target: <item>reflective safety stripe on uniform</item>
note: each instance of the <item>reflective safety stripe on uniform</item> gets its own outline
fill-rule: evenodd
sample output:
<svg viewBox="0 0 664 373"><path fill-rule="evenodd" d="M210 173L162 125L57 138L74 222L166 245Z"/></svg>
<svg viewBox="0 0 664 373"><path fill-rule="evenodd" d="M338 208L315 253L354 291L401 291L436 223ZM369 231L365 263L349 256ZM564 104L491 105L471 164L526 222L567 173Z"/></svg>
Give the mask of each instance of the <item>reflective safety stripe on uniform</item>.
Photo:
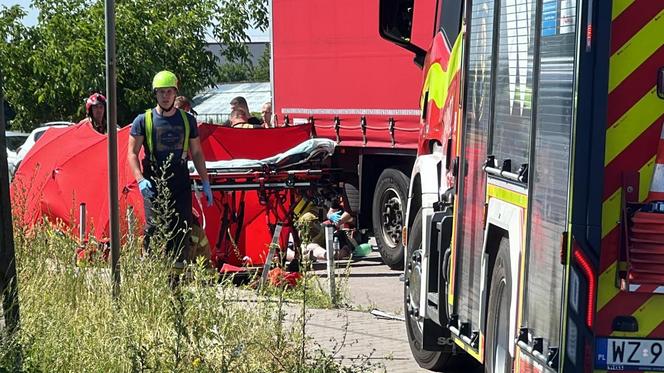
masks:
<svg viewBox="0 0 664 373"><path fill-rule="evenodd" d="M148 109L145 113L146 139L151 161L156 162L156 159L154 154L153 135L152 137L153 130L152 109ZM184 137L182 159L186 159L189 146L190 128L188 119L186 114L182 109L177 109L183 119L185 136Z"/></svg>

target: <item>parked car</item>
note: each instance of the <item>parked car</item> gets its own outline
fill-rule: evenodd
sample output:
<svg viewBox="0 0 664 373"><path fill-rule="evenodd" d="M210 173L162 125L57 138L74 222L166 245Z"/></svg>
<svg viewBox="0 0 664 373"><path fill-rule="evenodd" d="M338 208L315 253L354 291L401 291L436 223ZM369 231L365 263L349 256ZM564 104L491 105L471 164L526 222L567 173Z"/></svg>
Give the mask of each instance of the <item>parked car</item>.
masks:
<svg viewBox="0 0 664 373"><path fill-rule="evenodd" d="M17 132L13 131L6 131L5 133L7 148L7 156L9 172L10 180L13 175L16 167L17 159L18 148L25 142L29 135L26 133Z"/></svg>
<svg viewBox="0 0 664 373"><path fill-rule="evenodd" d="M73 124L69 122L63 121L57 121L55 122L49 122L41 125L33 130L29 135L25 141L16 151L17 155L16 155L14 172L17 170L21 162L29 151L34 145L43 135L49 128L62 128L67 127Z"/></svg>

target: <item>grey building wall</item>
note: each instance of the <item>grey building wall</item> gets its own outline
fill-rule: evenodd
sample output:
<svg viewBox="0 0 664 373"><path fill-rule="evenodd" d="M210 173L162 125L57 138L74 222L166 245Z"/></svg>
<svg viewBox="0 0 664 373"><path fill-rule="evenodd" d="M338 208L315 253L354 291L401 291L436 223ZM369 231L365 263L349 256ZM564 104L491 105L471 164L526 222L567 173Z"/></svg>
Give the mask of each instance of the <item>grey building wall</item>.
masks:
<svg viewBox="0 0 664 373"><path fill-rule="evenodd" d="M251 42L246 44L248 45L250 57L251 62L255 65L262 56L266 49L269 49L269 43L265 42ZM222 44L218 43L208 43L207 48L210 51L220 60L220 64L223 64L227 62L225 57L221 53L222 48Z"/></svg>

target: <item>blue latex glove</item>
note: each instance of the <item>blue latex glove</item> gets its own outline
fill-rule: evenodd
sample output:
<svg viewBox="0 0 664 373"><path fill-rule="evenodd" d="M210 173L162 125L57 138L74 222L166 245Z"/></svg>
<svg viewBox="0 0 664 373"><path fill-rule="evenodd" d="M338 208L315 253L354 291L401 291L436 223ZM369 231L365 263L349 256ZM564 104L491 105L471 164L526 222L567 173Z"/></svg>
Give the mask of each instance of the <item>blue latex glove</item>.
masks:
<svg viewBox="0 0 664 373"><path fill-rule="evenodd" d="M205 179L202 183L204 193L206 197L207 201L207 206L210 207L213 205L213 199L212 192L209 181Z"/></svg>
<svg viewBox="0 0 664 373"><path fill-rule="evenodd" d="M138 182L138 186L140 191L144 198L151 198L154 196L154 192L152 190L152 185L150 181L146 179L143 179Z"/></svg>
<svg viewBox="0 0 664 373"><path fill-rule="evenodd" d="M340 220L343 213L343 211L339 210L339 211L331 213L328 213L327 217L329 220L335 224L337 224Z"/></svg>

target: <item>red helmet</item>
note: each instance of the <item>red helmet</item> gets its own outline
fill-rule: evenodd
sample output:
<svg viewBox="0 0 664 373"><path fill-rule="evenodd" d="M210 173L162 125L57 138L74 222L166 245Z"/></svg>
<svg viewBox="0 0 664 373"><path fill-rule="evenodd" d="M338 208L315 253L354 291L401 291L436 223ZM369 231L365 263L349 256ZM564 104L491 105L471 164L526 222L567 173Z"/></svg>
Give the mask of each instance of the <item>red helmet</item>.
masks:
<svg viewBox="0 0 664 373"><path fill-rule="evenodd" d="M106 101L106 97L99 93L95 93L91 95L90 95L88 99L86 101L86 112L90 112L91 107L97 105L102 104L100 105L105 105Z"/></svg>

